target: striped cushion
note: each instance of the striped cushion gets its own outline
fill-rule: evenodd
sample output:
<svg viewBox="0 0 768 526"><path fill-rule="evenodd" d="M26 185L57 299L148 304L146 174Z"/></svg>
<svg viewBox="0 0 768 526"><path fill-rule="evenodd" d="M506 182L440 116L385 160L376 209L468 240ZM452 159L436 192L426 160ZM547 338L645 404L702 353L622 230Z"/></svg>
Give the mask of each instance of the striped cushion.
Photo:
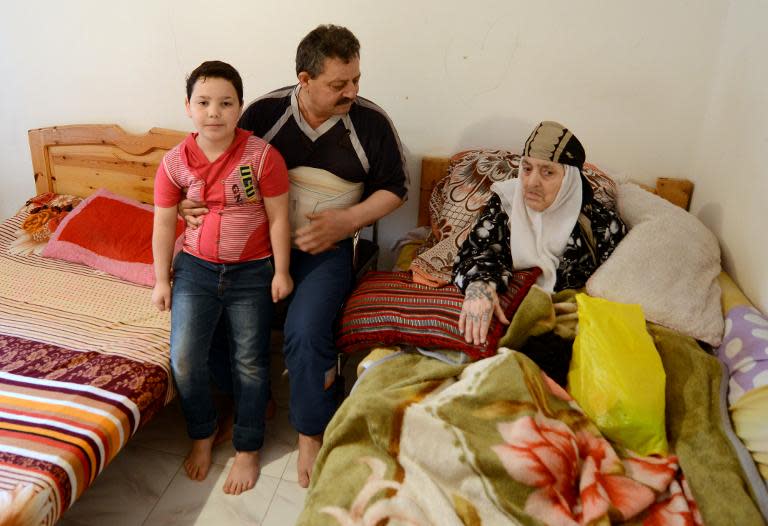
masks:
<svg viewBox="0 0 768 526"><path fill-rule="evenodd" d="M456 350L464 352L474 360L495 354L498 341L504 333L506 327L493 318L485 345L468 345L458 330L458 321L464 297L454 285L435 288L413 282L408 272L369 272L355 289L345 305L337 332L336 346L344 352L352 352L368 349L376 345L410 345L428 349ZM509 320L540 273L538 268L514 273L507 292L501 295L500 303Z"/></svg>

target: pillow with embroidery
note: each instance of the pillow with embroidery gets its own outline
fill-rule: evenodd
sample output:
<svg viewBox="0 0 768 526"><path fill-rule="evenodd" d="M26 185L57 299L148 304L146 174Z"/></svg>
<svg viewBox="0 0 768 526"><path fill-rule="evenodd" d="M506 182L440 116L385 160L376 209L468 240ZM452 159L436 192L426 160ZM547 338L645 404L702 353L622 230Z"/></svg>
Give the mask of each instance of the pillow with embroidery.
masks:
<svg viewBox="0 0 768 526"><path fill-rule="evenodd" d="M152 249L153 207L112 193L105 189L100 189L85 200L64 219L43 251L42 256L79 263L140 285L154 286L154 278ZM184 226L183 219L177 220L175 254L182 247Z"/></svg>
<svg viewBox="0 0 768 526"><path fill-rule="evenodd" d="M30 198L21 209L28 213L21 226L15 233L16 239L10 243L9 253L24 255L34 253L39 255L49 240L51 235L58 227L66 215L81 202L82 198L71 195L61 195L49 192Z"/></svg>

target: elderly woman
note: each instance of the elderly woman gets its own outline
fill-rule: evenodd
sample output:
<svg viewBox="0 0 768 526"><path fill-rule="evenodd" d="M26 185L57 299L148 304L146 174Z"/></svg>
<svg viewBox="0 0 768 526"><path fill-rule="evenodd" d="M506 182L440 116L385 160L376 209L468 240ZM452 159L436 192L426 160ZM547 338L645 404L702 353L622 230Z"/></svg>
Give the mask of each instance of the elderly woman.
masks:
<svg viewBox="0 0 768 526"><path fill-rule="evenodd" d="M484 344L492 315L496 315L502 323L509 323L500 307L497 294L504 291L513 270L539 267L543 271L536 284L550 293L569 288L581 288L600 264L606 260L627 231L619 216L594 199L591 187L581 172L585 159L585 151L578 139L560 123L545 121L537 126L526 141L522 155L518 178L495 183L491 187L493 194L458 254L454 264L453 281L466 294L458 326L468 343Z"/></svg>

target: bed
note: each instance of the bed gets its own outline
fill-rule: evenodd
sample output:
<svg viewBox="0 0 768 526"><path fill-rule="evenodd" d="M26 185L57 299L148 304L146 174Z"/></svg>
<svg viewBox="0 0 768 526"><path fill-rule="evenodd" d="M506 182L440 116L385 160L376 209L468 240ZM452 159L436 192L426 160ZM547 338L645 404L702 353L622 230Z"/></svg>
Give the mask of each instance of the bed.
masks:
<svg viewBox="0 0 768 526"><path fill-rule="evenodd" d="M35 129L28 133L38 197L0 225L0 524L53 524L74 503L135 433L174 397L169 367L169 314L159 314L150 303L151 288L135 284L137 277L146 277L147 261L132 261L115 239L134 240L142 228L145 241L147 223L151 237L151 207L153 182L155 171L164 153L183 139L184 133L156 128L143 135L130 134L114 125L78 125ZM29 227L46 212L54 214L58 229L52 223L39 230ZM86 221L86 210L93 212L98 202L108 207ZM61 210L61 196L65 196L72 211ZM128 280L114 275L128 267ZM63 247L63 254L55 254L54 246Z"/></svg>
<svg viewBox="0 0 768 526"><path fill-rule="evenodd" d="M734 303L740 305L761 332L768 323L720 270L718 241L686 211L693 188L688 181L663 179L652 189L613 180L592 164L585 169L596 196L614 202L631 232L587 284L587 293L625 303L641 303L666 377L661 389L666 405L662 414L669 454L641 455L606 439L573 397L519 350L533 337L555 333L564 338L574 338L573 290L551 297L533 285L536 273L518 272L503 306L512 323L488 338L493 341L485 348L463 348L455 328L462 297L446 285L457 246L487 197L489 183L511 176L520 160L514 152L475 149L447 158L426 158L422 165L419 222L427 236L415 234L403 245L408 253L407 271L369 273L360 282L345 306L337 331L337 343L344 352L369 352L359 366L357 383L328 426L299 524L565 524L763 524L768 518L768 496L758 450L765 445L765 406L754 405L768 387L756 387L754 363L768 369L764 358L740 361L743 342L732 343ZM734 392L734 372L740 368L750 373L750 384L738 390L743 407L726 397ZM679 252L682 245L696 248Z"/></svg>

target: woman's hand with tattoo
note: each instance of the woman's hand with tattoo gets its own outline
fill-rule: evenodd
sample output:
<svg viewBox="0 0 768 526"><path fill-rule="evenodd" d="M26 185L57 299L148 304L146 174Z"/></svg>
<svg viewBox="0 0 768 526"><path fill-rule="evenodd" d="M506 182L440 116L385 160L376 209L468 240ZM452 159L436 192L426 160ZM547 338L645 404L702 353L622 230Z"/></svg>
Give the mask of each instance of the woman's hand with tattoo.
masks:
<svg viewBox="0 0 768 526"><path fill-rule="evenodd" d="M482 281L476 281L469 284L465 291L465 298L459 320L459 330L464 336L467 343L478 345L485 343L492 316L494 315L504 324L510 324L500 306L496 292L495 284Z"/></svg>

